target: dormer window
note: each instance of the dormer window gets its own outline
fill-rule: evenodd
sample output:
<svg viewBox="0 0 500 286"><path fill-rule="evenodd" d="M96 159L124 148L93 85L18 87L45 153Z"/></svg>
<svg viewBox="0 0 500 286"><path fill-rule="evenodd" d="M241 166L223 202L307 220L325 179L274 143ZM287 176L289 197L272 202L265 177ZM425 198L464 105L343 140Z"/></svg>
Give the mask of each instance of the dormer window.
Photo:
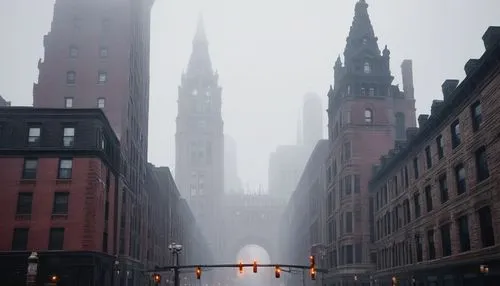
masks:
<svg viewBox="0 0 500 286"><path fill-rule="evenodd" d="M364 113L365 119L365 123L371 123L369 124L373 123L373 113L371 109L365 109Z"/></svg>
<svg viewBox="0 0 500 286"><path fill-rule="evenodd" d="M364 65L364 73L368 74L371 73L371 67L369 63L367 62L365 62Z"/></svg>

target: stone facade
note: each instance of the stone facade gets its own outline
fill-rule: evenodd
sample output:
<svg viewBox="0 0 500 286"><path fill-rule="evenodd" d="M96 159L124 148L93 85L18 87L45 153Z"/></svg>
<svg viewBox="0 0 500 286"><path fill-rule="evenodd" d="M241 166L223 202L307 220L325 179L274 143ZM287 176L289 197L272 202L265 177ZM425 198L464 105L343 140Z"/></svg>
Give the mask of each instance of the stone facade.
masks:
<svg viewBox="0 0 500 286"><path fill-rule="evenodd" d="M395 280L400 285L473 285L479 283L494 285L499 279L500 263L498 255L500 248L500 198L496 189L500 183L499 158L498 151L500 147L499 135L500 124L498 118L500 104L497 99L500 95L500 27L490 27L483 36L486 51L480 58L471 60L465 65L466 77L459 85L459 80L446 80L442 86L444 99L433 101L431 114L419 116L419 129L408 129L408 141L382 157L379 165L375 167L375 172L370 187L374 209L372 223L373 257L376 257L377 266L372 281L376 285L387 285ZM480 271L480 265L485 265L490 270L486 275Z"/></svg>

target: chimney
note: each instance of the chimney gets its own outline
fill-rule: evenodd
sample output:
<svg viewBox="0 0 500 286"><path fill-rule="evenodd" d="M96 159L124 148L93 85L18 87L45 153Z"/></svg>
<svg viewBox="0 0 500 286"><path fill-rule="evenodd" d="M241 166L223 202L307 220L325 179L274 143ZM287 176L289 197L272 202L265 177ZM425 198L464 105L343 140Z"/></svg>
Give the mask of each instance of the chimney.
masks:
<svg viewBox="0 0 500 286"><path fill-rule="evenodd" d="M443 108L444 101L440 100L433 100L431 107L431 116L435 116L440 113L442 106Z"/></svg>
<svg viewBox="0 0 500 286"><path fill-rule="evenodd" d="M447 101L450 97L454 90L455 90L459 83L459 80L452 79L448 79L444 81L442 85L442 91L444 99L444 101Z"/></svg>
<svg viewBox="0 0 500 286"><path fill-rule="evenodd" d="M500 27L496 26L489 26L482 38L485 46L486 50L488 50L492 48L499 42L500 42Z"/></svg>
<svg viewBox="0 0 500 286"><path fill-rule="evenodd" d="M414 97L413 75L412 66L412 60L407 59L402 62L401 67L402 75L403 89L405 96L405 97L413 99Z"/></svg>
<svg viewBox="0 0 500 286"><path fill-rule="evenodd" d="M419 128L420 128L424 127L429 117L429 115L425 114L421 114L421 116L420 114L418 118Z"/></svg>
<svg viewBox="0 0 500 286"><path fill-rule="evenodd" d="M419 128L415 127L409 127L408 129L407 127L406 133L407 141L409 142L413 140L417 134L419 130Z"/></svg>
<svg viewBox="0 0 500 286"><path fill-rule="evenodd" d="M479 65L479 60L477 59L471 59L465 64L464 68L466 75L469 76Z"/></svg>

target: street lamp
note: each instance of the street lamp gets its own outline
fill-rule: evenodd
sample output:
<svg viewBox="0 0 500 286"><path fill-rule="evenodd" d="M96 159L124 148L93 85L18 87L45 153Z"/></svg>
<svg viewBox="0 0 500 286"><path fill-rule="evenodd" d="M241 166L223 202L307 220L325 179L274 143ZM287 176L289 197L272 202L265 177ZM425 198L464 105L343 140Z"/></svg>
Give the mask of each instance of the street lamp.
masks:
<svg viewBox="0 0 500 286"><path fill-rule="evenodd" d="M182 251L183 247L183 246L174 242L171 242L168 247L172 254L175 258L175 265L176 267L174 269L174 286L180 286L179 275L179 268L178 270L179 262L179 253Z"/></svg>
<svg viewBox="0 0 500 286"><path fill-rule="evenodd" d="M32 252L28 258L27 278L26 282L28 286L32 286L36 285L36 280L38 268L39 258L37 252Z"/></svg>

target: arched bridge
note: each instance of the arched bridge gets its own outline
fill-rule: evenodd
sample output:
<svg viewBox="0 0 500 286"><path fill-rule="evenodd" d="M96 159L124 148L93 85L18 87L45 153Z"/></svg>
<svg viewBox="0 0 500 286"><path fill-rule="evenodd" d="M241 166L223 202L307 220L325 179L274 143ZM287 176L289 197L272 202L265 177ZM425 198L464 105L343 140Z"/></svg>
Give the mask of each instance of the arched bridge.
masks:
<svg viewBox="0 0 500 286"><path fill-rule="evenodd" d="M225 262L232 263L236 262L238 252L247 245L258 245L266 250L270 256L271 262L278 262L278 249L279 243L278 239L279 223L284 206L284 201L265 194L246 195L242 194L225 194L221 213L223 216L220 222L223 227L220 239L224 242L224 248L220 258Z"/></svg>

